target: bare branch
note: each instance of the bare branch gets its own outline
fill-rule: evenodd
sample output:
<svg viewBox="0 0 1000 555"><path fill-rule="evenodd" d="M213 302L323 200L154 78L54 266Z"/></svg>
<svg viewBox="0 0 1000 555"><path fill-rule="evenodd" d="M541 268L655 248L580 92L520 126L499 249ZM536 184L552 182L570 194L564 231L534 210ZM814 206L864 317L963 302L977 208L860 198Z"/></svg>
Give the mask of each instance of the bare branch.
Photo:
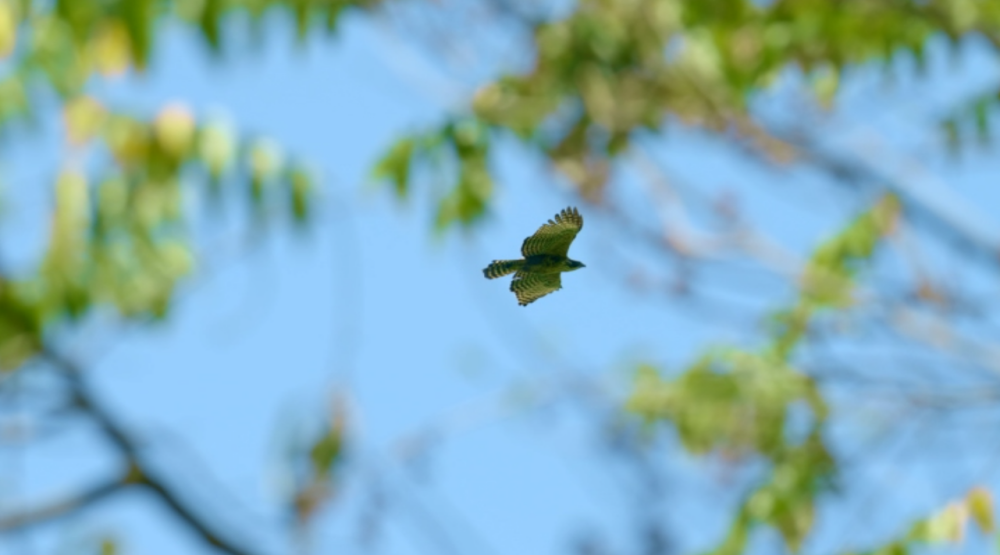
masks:
<svg viewBox="0 0 1000 555"><path fill-rule="evenodd" d="M937 184L915 179L901 180L875 169L862 160L845 160L827 152L820 148L808 137L802 134L790 134L786 136L771 130L776 135L797 146L801 159L845 183L866 188L876 187L891 191L899 195L905 209L911 217L924 223L926 227L950 242L956 252L967 255L970 260L983 263L986 268L996 269L1000 260L1000 233L992 223L983 219L975 209Z"/></svg>
<svg viewBox="0 0 1000 555"><path fill-rule="evenodd" d="M141 448L138 442L128 434L122 426L97 400L82 377L80 370L75 363L51 349L46 347L43 352L44 357L63 372L69 384L74 402L96 422L102 431L127 460L130 468L127 478L128 482L143 486L155 494L175 515L204 541L221 552L231 555L251 555L255 552L239 546L214 527L175 491L142 464Z"/></svg>
<svg viewBox="0 0 1000 555"><path fill-rule="evenodd" d="M70 514L97 502L129 485L129 475L125 476L99 484L75 496L48 505L0 518L0 532L8 532L23 529L48 522Z"/></svg>

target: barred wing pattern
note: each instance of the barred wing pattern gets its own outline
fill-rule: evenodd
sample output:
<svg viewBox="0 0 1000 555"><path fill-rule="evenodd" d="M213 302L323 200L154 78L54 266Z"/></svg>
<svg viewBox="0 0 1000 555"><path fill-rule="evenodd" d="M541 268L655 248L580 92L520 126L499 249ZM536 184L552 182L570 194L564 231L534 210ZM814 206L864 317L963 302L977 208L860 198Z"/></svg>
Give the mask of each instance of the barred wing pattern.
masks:
<svg viewBox="0 0 1000 555"><path fill-rule="evenodd" d="M516 294L519 305L525 306L544 296L561 289L561 283L560 274L556 273L550 274L541 274L535 273L518 271L510 285L510 290Z"/></svg>
<svg viewBox="0 0 1000 555"><path fill-rule="evenodd" d="M563 209L554 219L550 220L539 228L533 235L524 240L521 250L523 256L527 257L541 254L555 255L566 257L571 244L583 226L583 219L575 207Z"/></svg>

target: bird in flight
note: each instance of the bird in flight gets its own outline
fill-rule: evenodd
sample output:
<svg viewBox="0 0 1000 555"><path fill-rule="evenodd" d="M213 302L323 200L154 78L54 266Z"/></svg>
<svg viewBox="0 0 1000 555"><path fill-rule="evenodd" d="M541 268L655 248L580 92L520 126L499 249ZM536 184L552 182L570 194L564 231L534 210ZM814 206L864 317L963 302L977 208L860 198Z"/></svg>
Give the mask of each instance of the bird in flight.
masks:
<svg viewBox="0 0 1000 555"><path fill-rule="evenodd" d="M583 263L568 258L568 249L583 226L583 219L575 207L568 207L539 228L533 235L525 239L521 247L522 259L514 260L494 260L482 271L487 279L494 279L514 273L510 288L515 294L520 306L525 306L544 296L561 289L561 273L573 271L585 267Z"/></svg>

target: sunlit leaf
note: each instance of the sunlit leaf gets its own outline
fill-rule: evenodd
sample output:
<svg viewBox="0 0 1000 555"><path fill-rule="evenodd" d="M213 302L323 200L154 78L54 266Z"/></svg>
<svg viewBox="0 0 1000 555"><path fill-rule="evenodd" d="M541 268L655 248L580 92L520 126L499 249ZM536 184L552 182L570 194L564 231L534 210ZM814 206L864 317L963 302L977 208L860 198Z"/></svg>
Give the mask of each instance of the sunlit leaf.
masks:
<svg viewBox="0 0 1000 555"><path fill-rule="evenodd" d="M124 165L140 164L146 161L150 148L150 134L148 128L138 121L122 116L112 116L105 127L105 138L112 153L119 162Z"/></svg>
<svg viewBox="0 0 1000 555"><path fill-rule="evenodd" d="M377 179L390 181L394 187L398 197L405 198L409 190L411 168L416 142L413 137L404 137L392 145L385 154L376 164L373 171L373 175Z"/></svg>
<svg viewBox="0 0 1000 555"><path fill-rule="evenodd" d="M96 100L88 96L81 96L67 102L64 108L64 122L66 130L67 138L71 144L80 145L90 141L100 130L106 119L107 114L105 108Z"/></svg>
<svg viewBox="0 0 1000 555"><path fill-rule="evenodd" d="M29 99L23 80L15 75L0 80L0 123L23 116L28 112L29 106Z"/></svg>
<svg viewBox="0 0 1000 555"><path fill-rule="evenodd" d="M165 241L157 246L160 260L160 266L168 276L174 279L187 275L192 271L194 264L194 258L187 245L179 241Z"/></svg>
<svg viewBox="0 0 1000 555"><path fill-rule="evenodd" d="M229 127L219 122L212 122L200 130L198 141L198 150L199 156L213 178L219 178L233 163L236 151L236 142L233 133Z"/></svg>
<svg viewBox="0 0 1000 555"><path fill-rule="evenodd" d="M83 231L88 224L89 217L89 192L86 178L82 173L76 170L66 170L59 176L56 186L56 202L55 225L58 233L71 237L75 240L80 238Z"/></svg>
<svg viewBox="0 0 1000 555"><path fill-rule="evenodd" d="M269 139L258 139L249 147L248 160L250 171L251 197L256 207L262 206L265 193L265 187L280 171L283 164L283 155L277 144Z"/></svg>
<svg viewBox="0 0 1000 555"><path fill-rule="evenodd" d="M10 0L2 0L0 3L0 60L7 58L13 52L17 39L17 15L13 6Z"/></svg>
<svg viewBox="0 0 1000 555"><path fill-rule="evenodd" d="M163 108L155 120L153 129L159 144L163 150L175 159L184 158L193 142L195 132L195 123L194 118L189 109L182 104L174 103Z"/></svg>
<svg viewBox="0 0 1000 555"><path fill-rule="evenodd" d="M91 51L97 70L106 77L114 77L122 75L131 67L133 58L133 50L130 36L126 25L118 19L111 19L105 21L97 33L91 44Z"/></svg>
<svg viewBox="0 0 1000 555"><path fill-rule="evenodd" d="M952 502L947 505L927 521L926 536L926 541L937 543L958 543L964 538L965 528L969 513L964 504L957 502Z"/></svg>
<svg viewBox="0 0 1000 555"><path fill-rule="evenodd" d="M966 502L970 513L973 519L982 532L988 534L993 532L995 528L995 515L993 497L990 491L982 487L976 487L970 491L966 498Z"/></svg>

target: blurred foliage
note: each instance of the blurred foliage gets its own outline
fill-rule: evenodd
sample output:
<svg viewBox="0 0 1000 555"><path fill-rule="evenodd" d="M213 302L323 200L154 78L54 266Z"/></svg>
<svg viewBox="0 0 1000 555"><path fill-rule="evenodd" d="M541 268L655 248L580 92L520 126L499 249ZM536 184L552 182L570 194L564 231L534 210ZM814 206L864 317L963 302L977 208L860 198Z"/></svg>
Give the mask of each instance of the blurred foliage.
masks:
<svg viewBox="0 0 1000 555"><path fill-rule="evenodd" d="M675 427L682 443L692 453L720 452L729 458L743 458L755 454L764 457L770 465L761 482L743 502L726 537L713 553L724 555L743 553L753 526L770 525L779 531L789 549L797 552L814 524L817 498L832 486L837 466L822 437L829 410L815 380L793 368L793 351L806 335L811 321L824 309L846 309L855 289L859 266L872 256L880 240L892 231L900 208L896 197L886 196L835 236L820 245L805 268L800 296L792 308L777 313L770 343L757 353L715 348L671 380L665 380L653 367L640 366L628 408L650 423L669 422Z"/></svg>
<svg viewBox="0 0 1000 555"><path fill-rule="evenodd" d="M53 329L103 310L131 319L167 318L179 284L198 268L199 254L191 235L194 197L230 202L227 190L239 187L255 226L261 227L277 212L293 223L307 224L314 212L315 179L307 168L265 137L241 136L220 122L204 121L182 104L167 105L154 115L128 113L89 92L90 82L152 69L162 28L174 24L196 29L214 54L228 54L225 19L235 14L247 19L258 33L267 14L284 13L294 20L300 41L313 29L334 33L345 12L376 8L378 0L0 0L0 137L14 136L56 103L62 113L67 160L53 180L48 239L35 267L0 277L0 370L13 371L39 352ZM389 182L402 200L412 195L419 171L437 172L435 228L471 227L486 213L496 193L491 161L498 136L512 136L557 168L586 200L603 200L615 162L629 152L637 136L685 125L730 138L779 164L796 159L797 147L772 134L751 111L752 99L790 71L803 75L818 106L834 107L845 70L865 64L886 68L902 56L924 66L928 39L943 35L955 44L973 35L1000 51L1000 2L980 0L831 1L827 0L579 0L560 19L529 22L535 59L529 70L502 75L478 89L466 111L431 129L399 138L376 165L374 177ZM651 426L672 425L684 447L694 453L763 460L767 468L744 497L714 554L742 553L755 527L775 528L790 550L798 550L814 525L817 501L837 477L837 463L823 439L830 408L814 380L797 369L794 354L816 319L830 312L850 310L857 300L859 275L899 216L900 201L889 195L816 249L801 274L799 298L772 316L768 341L756 351L716 347L672 378L650 366L639 368L627 408ZM336 494L345 457L346 410L336 402L327 427L294 455L299 472L291 505L298 520L308 521ZM908 553L927 545L959 541L971 522L986 534L996 528L992 496L984 489L974 489L964 498L944 506L874 553ZM952 146L962 146L971 132L980 141L990 141L999 92L988 89L942 119L941 126Z"/></svg>
<svg viewBox="0 0 1000 555"><path fill-rule="evenodd" d="M776 358L786 361L794 347L805 336L810 320L824 309L849 308L853 301L852 293L858 268L871 257L880 239L893 231L901 207L896 196L887 195L838 234L820 245L809 260L801 280L801 295L795 306L772 315L774 341L770 349Z"/></svg>
<svg viewBox="0 0 1000 555"><path fill-rule="evenodd" d="M913 523L908 531L900 538L878 548L864 553L864 555L906 555L927 552L928 548L959 547L965 538L971 523L982 533L992 535L995 531L996 525L992 494L984 488L978 487L969 491L965 497L950 502L928 516Z"/></svg>
<svg viewBox="0 0 1000 555"><path fill-rule="evenodd" d="M333 398L326 426L308 442L293 449L289 465L295 476L295 485L291 503L296 518L300 525L305 525L314 517L323 506L333 500L337 495L346 453L348 418L346 399L338 396Z"/></svg>
<svg viewBox="0 0 1000 555"><path fill-rule="evenodd" d="M972 142L982 145L992 144L994 123L1000 98L1000 91L988 91L968 99L959 106L948 113L941 121L941 126L949 148L954 152L959 152L967 143Z"/></svg>
<svg viewBox="0 0 1000 555"><path fill-rule="evenodd" d="M112 538L105 538L101 540L100 551L100 555L116 555L119 551L117 542Z"/></svg>
<svg viewBox="0 0 1000 555"><path fill-rule="evenodd" d="M638 132L659 131L680 123L733 138L752 147L770 160L783 163L796 158L796 147L775 136L754 119L749 106L755 94L770 88L782 74L793 70L804 74L818 106L831 106L839 90L842 73L854 65L879 64L888 72L893 61L906 56L923 68L928 40L942 33L954 42L975 35L985 38L994 50L1000 50L1000 3L975 0L914 0L831 2L823 0L778 0L760 3L746 0L663 2L656 0L580 0L566 18L533 24L536 59L532 68L522 73L504 75L481 87L470 103L471 117L492 133L507 132L519 138L558 168L586 199L599 200L607 183L611 163L626 152ZM970 122L981 139L989 138L989 114L1000 102L1000 91L986 91L963 109L942 118L942 128L954 145L960 142L959 128ZM396 191L402 195L413 175L408 172L392 175ZM480 212L443 223L470 223Z"/></svg>
<svg viewBox="0 0 1000 555"><path fill-rule="evenodd" d="M5 58L5 69L0 75L0 133L12 134L14 122L36 122L36 112L51 105L45 91L53 91L60 105L69 160L54 181L54 205L47 246L36 270L5 276L0 283L0 369L15 369L39 350L50 325L81 319L99 307L110 307L125 318L165 318L179 282L196 268L197 254L189 233L191 197L203 195L219 200L222 183L244 181L250 206L261 221L280 211L299 224L307 223L312 212L315 176L301 162L286 159L277 145L263 138L241 138L221 122L199 121L191 110L180 104L167 105L152 118L126 113L87 93L89 81L146 69L152 60L158 31L171 20L196 25L211 46L221 52L222 18L240 12L259 22L267 13L284 10L294 15L301 38L318 21L332 32L345 9L369 7L373 2L222 0L173 1L123 0L103 2L0 0L0 57Z"/></svg>
<svg viewBox="0 0 1000 555"><path fill-rule="evenodd" d="M39 269L10 279L2 298L5 334L0 335L0 367L14 369L40 345L46 325L79 319L92 310L107 305L126 318L165 318L179 281L193 271L197 257L188 232L190 215L184 211L184 197L208 192L209 187L194 187L199 180L205 184L246 177L249 205L262 214L265 208L284 210L293 221L305 222L313 189L311 176L304 169L270 156L261 164L261 141L237 139L225 126L211 122L199 124L188 109L180 105L169 105L150 121L113 111L88 95L67 99L64 111L66 141L75 149L86 149L95 157L104 152L111 163L88 173L71 164L60 173L55 182L55 203L48 246ZM271 183L266 193L260 184Z"/></svg>
<svg viewBox="0 0 1000 555"><path fill-rule="evenodd" d="M996 52L1000 52L1000 3L974 0L911 0L830 2L825 0L694 0L678 2L651 0L579 0L563 18L532 23L535 61L527 71L502 75L481 87L469 102L469 113L456 120L484 135L465 156L454 140L455 118L435 129L400 138L378 165L375 176L391 183L400 198L411 195L419 168L447 156L455 163L443 169L453 177L433 179L452 183L451 194L438 196L437 227L474 224L489 206L489 189L472 184L489 181L490 135L511 135L559 171L585 200L601 203L616 161L628 153L637 135L666 132L678 125L696 128L730 139L778 165L798 159L797 146L772 133L750 109L755 95L770 89L784 73L801 74L817 108L834 108L844 72L862 65L881 67L888 75L897 59L908 58L924 69L928 40L944 34L954 47L969 36L981 37ZM797 551L814 525L817 498L832 485L838 465L822 439L828 408L816 382L796 369L793 353L806 337L811 324L825 313L850 310L856 301L859 273L884 237L891 233L902 209L899 198L886 196L815 250L801 274L799 299L770 317L769 342L756 352L720 348L711 350L673 379L666 379L653 367L640 367L628 408L650 423L671 422L685 448L696 454L719 452L731 457L763 456L769 467L737 512L728 534L713 552L719 554L743 553L753 528L762 525L776 528L790 550ZM1000 91L987 90L941 121L949 145L959 148L971 130L980 142L991 139L991 115L1000 101ZM985 522L985 500L970 501L979 522ZM911 533L884 552L896 553L916 537ZM791 421L805 418L807 425L795 435ZM924 539L939 540L940 531Z"/></svg>
<svg viewBox="0 0 1000 555"><path fill-rule="evenodd" d="M466 227L476 222L484 213L493 194L494 184L490 171L488 157L490 146L489 126L474 118L462 118L447 123L435 131L419 135L403 137L396 142L376 164L373 172L374 178L391 182L398 196L404 199L408 196L410 183L414 164L419 162L429 166L442 173L455 175L450 181L445 175L440 181L446 183L451 181L447 191L438 194L435 227L439 232L456 223Z"/></svg>
<svg viewBox="0 0 1000 555"><path fill-rule="evenodd" d="M643 366L639 369L629 408L650 421L663 420L672 422L686 448L701 455L718 449L733 457L742 457L752 452L777 457L786 450L786 423L789 406L798 401L805 401L818 422L826 416L826 407L814 384L807 378L788 367L759 355L728 349L716 349L700 358L673 381L665 382L653 367Z"/></svg>

